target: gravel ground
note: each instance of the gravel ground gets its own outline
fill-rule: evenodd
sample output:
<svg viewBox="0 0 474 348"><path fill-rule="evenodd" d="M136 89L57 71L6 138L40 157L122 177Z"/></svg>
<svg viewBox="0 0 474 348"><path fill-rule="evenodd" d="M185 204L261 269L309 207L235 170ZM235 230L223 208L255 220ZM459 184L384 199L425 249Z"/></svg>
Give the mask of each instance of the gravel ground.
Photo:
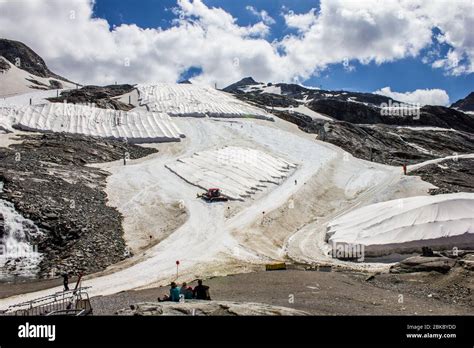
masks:
<svg viewBox="0 0 474 348"><path fill-rule="evenodd" d="M429 291L430 284L436 281L441 282L444 276L440 274L413 274L393 275L389 274L377 275L374 280L366 281L367 275L342 272L326 272L291 270L284 271L260 272L207 279L204 284L210 286L211 299L244 302L258 302L306 311L315 315L432 315L450 315L461 314L468 315L473 313L473 309L466 299L457 303L451 301L441 292L434 296ZM156 288L137 291L128 291L113 295L93 298L92 303L95 315L113 315L118 310L139 302L154 301L168 292L168 288ZM459 293L459 297L471 296L472 292L464 292Z"/></svg>

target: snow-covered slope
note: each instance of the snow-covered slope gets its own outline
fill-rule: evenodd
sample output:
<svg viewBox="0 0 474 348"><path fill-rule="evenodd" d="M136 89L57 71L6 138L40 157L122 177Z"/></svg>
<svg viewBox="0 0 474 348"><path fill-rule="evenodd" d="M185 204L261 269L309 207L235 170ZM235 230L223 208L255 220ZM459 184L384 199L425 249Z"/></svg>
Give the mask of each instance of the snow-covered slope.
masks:
<svg viewBox="0 0 474 348"><path fill-rule="evenodd" d="M333 119L329 117L314 111L308 108L307 106L303 105L299 105L296 107L274 107L275 110L282 111L296 112L310 117L314 120L318 119L323 120L332 121Z"/></svg>
<svg viewBox="0 0 474 348"><path fill-rule="evenodd" d="M13 126L25 130L73 133L111 138L125 138L134 143L153 142L179 141L184 135L167 114L151 112L147 112L142 110L127 112L115 110L95 108L90 106L61 103L50 103L45 105L0 108L0 127L11 131Z"/></svg>
<svg viewBox="0 0 474 348"><path fill-rule="evenodd" d="M65 89L76 88L74 84L65 81L50 77L46 78L33 75L26 71L19 68L2 57L0 58L4 63L9 65L8 69L0 71L0 97L7 97L39 90L45 90L61 88L61 87Z"/></svg>
<svg viewBox="0 0 474 348"><path fill-rule="evenodd" d="M330 243L337 243L360 244L367 246L376 245L399 244L423 240L426 245L430 245L430 240L442 238L447 242L450 237L460 236L467 233L474 239L474 193L457 193L452 194L406 198L379 203L354 210L332 221L328 225L327 235Z"/></svg>
<svg viewBox="0 0 474 348"><path fill-rule="evenodd" d="M281 87L276 86L274 85L270 85L263 83L259 83L257 84L251 85L241 88L240 90L245 93L252 92L257 92L273 94L281 95L282 94Z"/></svg>
<svg viewBox="0 0 474 348"><path fill-rule="evenodd" d="M7 97L0 98L0 106L20 106L37 105L50 103L46 98L53 98L59 96L62 92L68 89L53 89L51 90L34 90L31 92L19 94Z"/></svg>
<svg viewBox="0 0 474 348"><path fill-rule="evenodd" d="M138 85L138 89L140 96L140 105L146 106L148 110L155 112L162 112L167 113L171 116L214 117L228 117L232 118L247 117L258 118L272 120L272 116L263 110L236 99L232 95L222 92L210 87L206 87L189 84L170 84L161 83L152 85Z"/></svg>
<svg viewBox="0 0 474 348"><path fill-rule="evenodd" d="M215 150L206 151L195 153L191 157L179 159L175 162L165 166L189 183L206 190L217 185L225 195L232 199L240 200L266 188L272 184L276 185L289 175L296 166L280 158L274 157L264 152L248 148L231 146Z"/></svg>
<svg viewBox="0 0 474 348"><path fill-rule="evenodd" d="M186 142L160 144L160 153L137 160L133 160L125 166L119 161L95 165L113 174L108 178L106 192L111 206L116 207L124 216L124 234L149 237L149 230L158 227L164 215L158 202L171 205L176 204L186 208L188 218L185 223L163 240L130 259L111 267L106 273L86 277L83 285L92 286L90 296L111 294L124 290L163 285L176 280L176 260L180 260L179 281L249 271L275 260L283 261L289 258L309 263L343 264L347 267L365 267L378 270L386 266L370 264L359 265L332 259L325 254L324 229L319 229L327 216L334 216L343 210L373 202L373 199L384 200L397 191L400 195L416 193L418 178L400 175L399 169L359 160L345 154L342 150L333 145L317 141L291 124L276 118L274 122L253 119L219 120L208 118L172 118L186 136ZM299 165L278 185L271 185L249 199L221 204L209 204L196 198L196 186L184 181L167 168L181 158L190 158L195 154L224 148L224 146L258 150L273 158L280 158ZM50 294L51 289L0 300L0 310L14 303ZM148 224L137 224L136 220L146 220ZM228 179L221 176L217 186ZM359 174L371 180L355 177ZM177 218L168 214L169 219ZM158 213L150 213L154 208Z"/></svg>

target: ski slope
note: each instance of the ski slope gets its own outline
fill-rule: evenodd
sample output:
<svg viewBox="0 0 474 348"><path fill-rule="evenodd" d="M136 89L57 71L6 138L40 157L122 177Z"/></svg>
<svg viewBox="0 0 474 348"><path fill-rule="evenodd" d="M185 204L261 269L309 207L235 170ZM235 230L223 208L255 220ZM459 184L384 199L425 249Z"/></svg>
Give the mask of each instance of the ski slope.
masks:
<svg viewBox="0 0 474 348"><path fill-rule="evenodd" d="M402 175L392 167L374 164L343 155L344 151L330 144L315 141L311 135L303 133L295 126L278 119L274 122L252 119L227 120L221 121L211 118L174 118L187 137L182 142L161 144L159 153L140 159L131 161L125 166L118 161L96 165L113 174L108 178L106 190L110 205L116 207L123 214L125 234L148 234L148 229L164 217L147 213L150 203L158 200L166 204L181 204L186 208L189 218L183 225L157 244L101 274L86 277L84 285L92 286L90 296L110 294L129 289L137 289L168 284L176 279L176 260L180 260L179 281L184 281L259 269L266 263L291 257L315 263L321 260L350 267L378 270L388 266L376 264L353 265L329 258L319 240L324 240L324 231L317 230L310 222L320 215L335 214L345 207L338 207L341 201L348 201L351 206L365 204L379 195L381 200L388 195L383 190L392 191ZM196 186L185 181L167 168L178 160L218 149L251 149L264 153L271 158L297 165L286 179L245 200L210 204L196 198ZM0 310L13 303L49 294L51 289L0 300ZM300 201L308 208L317 207L314 211L286 208L293 200L298 207ZM215 178L212 186L218 187L226 183L227 177ZM148 219L149 224L139 227L127 222ZM369 181L357 177L376 171ZM274 219L275 224L267 225L265 218ZM301 234L301 224L311 227ZM410 183L418 182L416 178L405 178Z"/></svg>
<svg viewBox="0 0 474 348"><path fill-rule="evenodd" d="M249 197L257 192L267 188L271 185L277 185L289 175L296 166L288 162L283 159L274 157L264 152L249 148L243 148L231 146L215 150L198 152L187 158L181 158L174 162L165 166L170 170L186 181L206 191L217 183L223 194L227 195L230 199L241 200Z"/></svg>
<svg viewBox="0 0 474 348"><path fill-rule="evenodd" d="M115 110L97 108L84 105L60 103L49 103L41 105L17 107L6 107L0 108L0 127L12 131L14 126L23 130L46 132L62 132L109 138L124 139L134 143L180 141L184 135L167 114L151 112L140 110L127 112Z"/></svg>
<svg viewBox="0 0 474 348"><path fill-rule="evenodd" d="M449 238L469 233L474 239L474 193L455 193L424 197L413 197L387 201L371 205L354 210L332 221L328 225L327 237L330 243L362 244L366 246L375 245L397 244L418 241L424 241L426 246L430 246L430 240L442 238L447 242Z"/></svg>
<svg viewBox="0 0 474 348"><path fill-rule="evenodd" d="M139 93L139 101L141 106L145 106L149 111L161 113L166 113L172 116L205 117L235 118L248 117L270 120L273 120L272 116L263 110L241 101L229 94L222 92L210 87L200 86L189 84L174 84L158 83L160 84L148 85L141 84L136 87Z"/></svg>
<svg viewBox="0 0 474 348"><path fill-rule="evenodd" d="M139 115L161 114L166 111L175 116L208 116L217 110L212 103L221 103L218 115L224 115L221 119L214 117L172 117L171 121L186 136L182 141L153 145L160 151L144 158L129 161L125 167L121 161L93 165L111 173L107 180L106 191L110 206L116 207L124 217L124 234L149 236L152 229L161 224L165 212L149 213L163 205L181 205L187 210L188 220L157 243L99 274L86 276L84 285L92 286L90 296L113 294L124 290L137 289L168 284L173 280L184 281L259 269L269 262L291 260L312 264L322 263L354 269L374 271L386 270L389 265L367 263L356 264L335 259L328 254L329 245L326 241L326 224L351 211L362 207L399 198L425 195L431 186L414 177L402 175L399 168L369 162L355 158L336 146L315 140L314 135L304 133L296 126L277 118L272 123L264 119L242 117L244 111L232 103L239 102L224 93L209 89L210 100L192 102L191 98L199 98L202 87L193 90L177 85L169 88L159 85L145 89L149 99L143 99L145 88L139 87L141 103L149 108L150 112L137 109ZM209 204L196 197L196 185L202 188L219 187L239 200ZM98 120L100 127L89 127L103 136L114 129L117 119L98 115L99 110L93 110L83 121ZM11 304L50 294L50 289L0 300L0 310ZM51 121L46 122L47 106L37 119L25 118L23 122L34 129L53 128ZM58 117L61 123L54 123L55 128L85 131L78 122L71 126L71 117L64 117L64 112L60 112ZM128 135L143 138L139 131L141 121L128 118L119 122L130 127ZM180 260L179 279L176 279L176 260ZM136 224L145 219L147 224ZM235 115L231 120L225 115ZM229 102L221 99L231 98Z"/></svg>

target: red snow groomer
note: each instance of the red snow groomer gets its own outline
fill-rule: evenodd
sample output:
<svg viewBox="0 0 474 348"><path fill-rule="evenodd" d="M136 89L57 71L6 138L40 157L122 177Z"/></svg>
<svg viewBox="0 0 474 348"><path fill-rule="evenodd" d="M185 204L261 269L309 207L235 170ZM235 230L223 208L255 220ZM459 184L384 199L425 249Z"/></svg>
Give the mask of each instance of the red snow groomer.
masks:
<svg viewBox="0 0 474 348"><path fill-rule="evenodd" d="M216 202L227 201L230 199L227 196L222 194L219 188L210 188L206 193L198 194L198 198L201 198L208 202Z"/></svg>

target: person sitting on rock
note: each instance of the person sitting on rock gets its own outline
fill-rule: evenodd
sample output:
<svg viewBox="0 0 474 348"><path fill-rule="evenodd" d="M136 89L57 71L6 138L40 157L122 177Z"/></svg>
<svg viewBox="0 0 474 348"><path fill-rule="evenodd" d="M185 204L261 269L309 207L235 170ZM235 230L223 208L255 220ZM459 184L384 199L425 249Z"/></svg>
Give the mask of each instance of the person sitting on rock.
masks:
<svg viewBox="0 0 474 348"><path fill-rule="evenodd" d="M202 300L211 300L209 292L209 287L202 284L202 280L199 279L198 281L198 285L194 288L193 292L193 296L195 299Z"/></svg>
<svg viewBox="0 0 474 348"><path fill-rule="evenodd" d="M188 287L186 282L183 282L182 286L180 290L180 295L185 299L193 299L193 289L190 287Z"/></svg>
<svg viewBox="0 0 474 348"><path fill-rule="evenodd" d="M163 299L162 301L159 297L158 300L160 302L166 301L179 302L180 298L180 288L178 287L177 286L175 282L172 282L171 284L170 291L170 295L164 295Z"/></svg>

